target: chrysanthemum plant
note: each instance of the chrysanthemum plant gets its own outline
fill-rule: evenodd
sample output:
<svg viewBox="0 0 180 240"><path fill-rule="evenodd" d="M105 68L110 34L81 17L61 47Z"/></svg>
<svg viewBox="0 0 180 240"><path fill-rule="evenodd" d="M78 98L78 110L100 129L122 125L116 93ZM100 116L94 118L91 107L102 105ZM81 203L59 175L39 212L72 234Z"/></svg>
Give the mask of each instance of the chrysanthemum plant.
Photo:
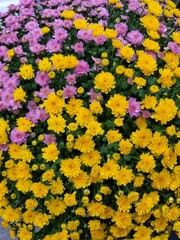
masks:
<svg viewBox="0 0 180 240"><path fill-rule="evenodd" d="M156 240L167 240L172 229L180 236L179 208L180 198L180 167L177 160L180 155L180 112L179 108L180 84L180 11L172 1L138 0L72 0L47 0L43 1L21 0L19 6L11 5L7 13L1 13L0 28L0 215L3 219L2 225L10 230L11 239L17 237L21 240L80 240L111 240L115 239Z"/></svg>

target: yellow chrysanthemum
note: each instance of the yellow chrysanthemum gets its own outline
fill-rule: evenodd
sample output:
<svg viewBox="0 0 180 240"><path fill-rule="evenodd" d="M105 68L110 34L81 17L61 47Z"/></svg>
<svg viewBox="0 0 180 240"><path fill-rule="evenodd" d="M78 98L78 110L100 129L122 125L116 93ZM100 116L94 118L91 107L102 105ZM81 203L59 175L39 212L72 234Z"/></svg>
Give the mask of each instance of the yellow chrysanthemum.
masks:
<svg viewBox="0 0 180 240"><path fill-rule="evenodd" d="M144 52L140 52L138 55L138 59L136 64L135 67L140 68L140 69L145 76L149 76L153 74L157 69L157 63L156 61L153 57L153 56Z"/></svg>
<svg viewBox="0 0 180 240"><path fill-rule="evenodd" d="M154 166L156 166L154 157L148 153L144 153L140 155L140 160L136 166L137 170L140 171L147 173L148 173L156 167Z"/></svg>
<svg viewBox="0 0 180 240"><path fill-rule="evenodd" d="M155 110L155 113L152 115L151 116L156 122L159 121L162 123L160 124L165 124L173 119L176 115L178 109L173 99L166 98L164 99L160 99L160 101L158 105L154 110Z"/></svg>
<svg viewBox="0 0 180 240"><path fill-rule="evenodd" d="M160 24L158 18L152 15L145 15L144 17L140 18L140 20L142 23L142 25L147 29L145 30L150 30L155 31L159 30Z"/></svg>
<svg viewBox="0 0 180 240"><path fill-rule="evenodd" d="M163 11L162 6L158 3L160 2L153 1L149 1L148 4L148 8L149 12L157 17L159 17L162 13Z"/></svg>
<svg viewBox="0 0 180 240"><path fill-rule="evenodd" d="M57 216L61 215L62 214L66 211L67 206L66 205L63 201L58 198L60 197L55 197L57 198L51 198L51 199L46 206L46 207L50 214Z"/></svg>
<svg viewBox="0 0 180 240"><path fill-rule="evenodd" d="M134 55L135 53L132 47L130 47L126 45L127 46L122 47L120 51L120 56L125 59L127 59L125 60L129 63L131 59Z"/></svg>
<svg viewBox="0 0 180 240"><path fill-rule="evenodd" d="M32 122L24 117L21 117L16 120L17 125L17 129L20 131L25 132L29 132L33 131L30 129L35 126Z"/></svg>
<svg viewBox="0 0 180 240"><path fill-rule="evenodd" d="M85 134L81 136L80 136L75 140L74 149L77 149L83 153L89 152L92 151L95 145L95 144L92 138L89 134Z"/></svg>
<svg viewBox="0 0 180 240"><path fill-rule="evenodd" d="M66 19L73 19L73 18L76 13L72 10L65 10L61 13L61 17L64 17Z"/></svg>
<svg viewBox="0 0 180 240"><path fill-rule="evenodd" d="M14 99L16 101L21 100L19 101L26 102L26 97L27 97L26 93L21 86L17 88L16 88L13 93Z"/></svg>
<svg viewBox="0 0 180 240"><path fill-rule="evenodd" d="M54 143L49 144L47 147L41 149L43 153L42 156L45 160L46 158L47 163L49 161L51 161L55 162L58 158L58 156L60 152L57 147Z"/></svg>
<svg viewBox="0 0 180 240"><path fill-rule="evenodd" d="M73 158L75 159L67 158L69 159L61 160L60 167L60 171L67 177L71 177L69 178L75 177L79 175L81 171L80 166L81 166L80 161L78 158Z"/></svg>
<svg viewBox="0 0 180 240"><path fill-rule="evenodd" d="M96 76L94 81L95 87L95 88L100 90L102 92L107 94L112 89L115 87L115 79L111 72L105 72L103 71L97 75Z"/></svg>
<svg viewBox="0 0 180 240"><path fill-rule="evenodd" d="M153 51L157 53L161 50L160 49L159 43L148 38L147 38L145 39L144 39L143 43L142 43L146 50Z"/></svg>
<svg viewBox="0 0 180 240"><path fill-rule="evenodd" d="M52 93L48 94L47 99L44 100L43 106L44 106L47 113L52 114L58 114L62 113L63 107L65 106L65 102L63 98L58 97L53 91Z"/></svg>
<svg viewBox="0 0 180 240"><path fill-rule="evenodd" d="M117 36L117 31L113 29L107 28L106 28L104 32L104 36L109 39L109 38L112 39L116 38Z"/></svg>
<svg viewBox="0 0 180 240"><path fill-rule="evenodd" d="M116 117L122 117L126 115L126 111L128 107L128 101L127 101L125 96L118 94L113 95L115 96L111 96L106 105L106 107L110 108L112 112L112 114Z"/></svg>
<svg viewBox="0 0 180 240"><path fill-rule="evenodd" d="M31 188L31 190L36 198L42 198L46 197L47 193L48 195L49 187L40 182L33 182Z"/></svg>
<svg viewBox="0 0 180 240"><path fill-rule="evenodd" d="M76 57L72 55L67 55L69 56L65 56L64 59L64 64L66 69L71 69L77 66L78 65L78 61Z"/></svg>
<svg viewBox="0 0 180 240"><path fill-rule="evenodd" d="M95 37L97 37L103 34L104 33L104 29L103 26L97 23L91 23L90 25L89 23L88 30L92 30L93 33L91 34Z"/></svg>
<svg viewBox="0 0 180 240"><path fill-rule="evenodd" d="M85 19L75 19L73 22L75 28L78 29L87 29L88 25L88 21Z"/></svg>
<svg viewBox="0 0 180 240"><path fill-rule="evenodd" d="M172 52L168 52L166 53L165 54L165 55L163 59L166 63L169 68L173 70L175 70L179 65L179 57Z"/></svg>
<svg viewBox="0 0 180 240"><path fill-rule="evenodd" d="M50 63L49 58L45 57L47 58L43 58L43 59L39 61L38 66L39 70L43 72L49 72L52 66L51 61Z"/></svg>
<svg viewBox="0 0 180 240"><path fill-rule="evenodd" d="M66 125L66 121L61 115L55 116L56 115L51 115L48 119L47 121L48 125L48 130L50 130L55 131L53 132L60 134L58 133L63 133L65 130Z"/></svg>
<svg viewBox="0 0 180 240"><path fill-rule="evenodd" d="M34 70L32 65L30 64L23 64L20 68L20 76L24 79L30 79L34 77L35 75L34 74Z"/></svg>

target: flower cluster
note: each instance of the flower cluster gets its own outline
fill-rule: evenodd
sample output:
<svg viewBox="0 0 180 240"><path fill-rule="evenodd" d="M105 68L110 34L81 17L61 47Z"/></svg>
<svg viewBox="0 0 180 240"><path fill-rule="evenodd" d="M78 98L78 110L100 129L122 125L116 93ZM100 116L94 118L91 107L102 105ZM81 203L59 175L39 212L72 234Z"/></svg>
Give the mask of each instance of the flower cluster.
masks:
<svg viewBox="0 0 180 240"><path fill-rule="evenodd" d="M180 209L180 167L177 160L180 155L180 112L178 108L180 104L180 11L171 0L46 0L20 0L20 5L10 5L8 12L0 14L0 183L0 215L3 219L2 226L10 229L11 238L17 237L21 240L67 240L111 240L115 239L154 240L167 240L172 229L180 236Z"/></svg>

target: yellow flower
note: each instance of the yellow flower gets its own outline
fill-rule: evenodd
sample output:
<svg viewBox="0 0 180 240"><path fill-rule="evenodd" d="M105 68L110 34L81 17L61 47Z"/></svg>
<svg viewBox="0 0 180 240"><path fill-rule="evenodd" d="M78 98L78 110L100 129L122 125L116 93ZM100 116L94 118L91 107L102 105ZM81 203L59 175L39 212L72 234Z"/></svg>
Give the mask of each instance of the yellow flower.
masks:
<svg viewBox="0 0 180 240"><path fill-rule="evenodd" d="M124 75L129 78L133 78L134 72L135 71L131 68L125 68L124 71Z"/></svg>
<svg viewBox="0 0 180 240"><path fill-rule="evenodd" d="M20 76L24 79L30 79L34 77L35 75L34 74L34 70L32 65L30 64L23 64L20 68Z"/></svg>
<svg viewBox="0 0 180 240"><path fill-rule="evenodd" d="M101 106L100 102L93 100L95 101L92 101L90 105L90 109L93 114L102 114L103 110L102 106Z"/></svg>
<svg viewBox="0 0 180 240"><path fill-rule="evenodd" d="M58 177L57 180L53 180L49 183L52 184L50 186L50 190L53 195L62 194L65 188L64 187L62 180Z"/></svg>
<svg viewBox="0 0 180 240"><path fill-rule="evenodd" d="M155 119L156 123L159 120L162 125L165 124L173 119L176 115L178 109L173 99L166 98L164 99L160 99L160 101L158 105L154 110L155 110L155 113L151 115L151 118Z"/></svg>
<svg viewBox="0 0 180 240"><path fill-rule="evenodd" d="M119 172L118 172L120 168L119 166L114 160L108 159L106 163L104 163L102 167L100 172L100 176L104 179L113 178L116 176L114 175L118 175Z"/></svg>
<svg viewBox="0 0 180 240"><path fill-rule="evenodd" d="M110 4L115 4L119 2L119 0L108 0Z"/></svg>
<svg viewBox="0 0 180 240"><path fill-rule="evenodd" d="M152 131L150 129L146 128L139 128L141 129L137 130L131 134L130 138L133 144L135 144L135 147L138 148L143 148L148 147L151 142L152 136Z"/></svg>
<svg viewBox="0 0 180 240"><path fill-rule="evenodd" d="M69 56L65 56L64 59L64 67L67 69L71 69L77 66L78 64L78 60L75 56L71 55L67 55Z"/></svg>
<svg viewBox="0 0 180 240"><path fill-rule="evenodd" d="M66 112L72 117L77 113L79 113L79 111L83 104L83 101L81 99L71 98L66 105Z"/></svg>
<svg viewBox="0 0 180 240"><path fill-rule="evenodd" d="M85 217L86 215L85 209L83 207L79 207L75 210L75 214L80 216Z"/></svg>
<svg viewBox="0 0 180 240"><path fill-rule="evenodd" d="M78 176L78 175L81 171L80 166L81 166L80 161L78 158L73 158L75 159L69 158L67 159L61 160L60 166L60 170L66 177L70 178Z"/></svg>
<svg viewBox="0 0 180 240"><path fill-rule="evenodd" d="M50 144L46 147L41 149L43 153L42 156L47 162L51 161L55 162L58 158L58 156L60 152L55 144L56 143L52 143Z"/></svg>
<svg viewBox="0 0 180 240"><path fill-rule="evenodd" d="M115 48L119 49L123 46L122 42L118 39L112 39L112 46Z"/></svg>
<svg viewBox="0 0 180 240"><path fill-rule="evenodd" d="M5 131L1 131L0 140L0 144L6 144L8 141L8 136L6 132Z"/></svg>
<svg viewBox="0 0 180 240"><path fill-rule="evenodd" d="M50 28L46 26L42 28L41 29L41 33L44 35L50 32Z"/></svg>
<svg viewBox="0 0 180 240"><path fill-rule="evenodd" d="M72 10L65 10L61 13L61 17L64 17L66 19L73 19L73 18L76 13Z"/></svg>
<svg viewBox="0 0 180 240"><path fill-rule="evenodd" d="M155 220L151 222L151 225L157 233L160 232L166 231L165 230L168 225L168 223L166 219L164 218L157 218L159 219L155 219Z"/></svg>
<svg viewBox="0 0 180 240"><path fill-rule="evenodd" d="M142 153L140 156L140 160L136 166L137 170L140 171L147 173L148 173L155 168L156 164L155 163L154 157L148 153Z"/></svg>
<svg viewBox="0 0 180 240"><path fill-rule="evenodd" d="M49 187L45 185L40 182L33 182L31 188L31 190L36 198L42 198L46 197L47 193L48 195Z"/></svg>
<svg viewBox="0 0 180 240"><path fill-rule="evenodd" d="M50 71L52 65L48 58L43 58L43 59L39 61L38 66L39 70L43 71L41 72L46 72Z"/></svg>
<svg viewBox="0 0 180 240"><path fill-rule="evenodd" d="M156 103L157 105L157 100L155 96L153 96L145 95L145 97L143 101L141 102L142 106L142 108L151 109L155 109Z"/></svg>
<svg viewBox="0 0 180 240"><path fill-rule="evenodd" d="M120 195L122 196L118 196L116 199L116 202L118 206L118 210L119 210L123 212L130 212L130 210L132 207L131 202L127 196L125 195Z"/></svg>
<svg viewBox="0 0 180 240"><path fill-rule="evenodd" d="M99 151L97 150L92 150L89 152L83 153L80 155L80 159L83 165L90 166L92 167L93 165L98 164L99 164L102 157L101 156Z"/></svg>
<svg viewBox="0 0 180 240"><path fill-rule="evenodd" d="M162 135L161 137L161 133L156 131L153 135L152 139L151 137L151 142L149 146L148 147L151 151L153 155L158 156L164 153L168 150L168 141L167 137Z"/></svg>
<svg viewBox="0 0 180 240"><path fill-rule="evenodd" d="M87 209L89 216L93 217L97 216L95 217L100 217L103 213L105 210L105 205L104 205L100 202L96 202L92 201L87 205Z"/></svg>
<svg viewBox="0 0 180 240"><path fill-rule="evenodd" d="M65 205L69 207L74 206L77 204L76 195L76 191L72 192L74 193L68 194L70 193L65 193L64 198L64 203L67 204Z"/></svg>
<svg viewBox="0 0 180 240"><path fill-rule="evenodd" d="M133 146L131 142L129 142L131 141L127 139L127 140L122 139L119 144L119 150L121 154L126 155L130 154L131 150Z"/></svg>
<svg viewBox="0 0 180 240"><path fill-rule="evenodd" d="M57 70L62 70L62 72L65 68L64 56L61 54L53 54L53 56L51 56L50 60L52 61L53 65L53 67Z"/></svg>
<svg viewBox="0 0 180 240"><path fill-rule="evenodd" d="M132 225L132 214L126 212L118 211L120 210L116 211L112 219L113 223L114 221L118 228L119 227L125 229L127 229L131 227Z"/></svg>
<svg viewBox="0 0 180 240"><path fill-rule="evenodd" d="M58 198L60 197L55 197L57 198L51 198L47 205L46 204L47 210L48 210L50 214L57 216L58 216L64 213L65 212L67 207L63 201Z"/></svg>
<svg viewBox="0 0 180 240"><path fill-rule="evenodd" d="M26 102L26 97L27 97L26 93L21 86L20 87L15 89L13 93L14 99L15 101L19 100L23 102Z"/></svg>
<svg viewBox="0 0 180 240"><path fill-rule="evenodd" d="M133 82L137 84L137 89L139 89L145 86L146 86L146 79L145 79L141 77L135 77L133 80Z"/></svg>
<svg viewBox="0 0 180 240"><path fill-rule="evenodd" d="M33 131L30 129L35 126L29 119L28 121L25 117L21 117L16 120L17 125L17 129L20 131L25 132L29 132Z"/></svg>
<svg viewBox="0 0 180 240"><path fill-rule="evenodd" d="M135 53L132 47L130 47L126 45L127 46L123 46L120 51L120 56L125 59L127 59L125 60L129 63L130 62L132 57L133 57Z"/></svg>
<svg viewBox="0 0 180 240"><path fill-rule="evenodd" d="M52 179L55 175L54 171L55 170L51 169L49 170L48 170L42 174L42 181L51 181Z"/></svg>
<svg viewBox="0 0 180 240"><path fill-rule="evenodd" d="M34 221L33 220L33 225L39 228L43 228L46 224L47 226L49 222L49 216L47 214L39 212L35 212Z"/></svg>
<svg viewBox="0 0 180 240"><path fill-rule="evenodd" d="M150 88L151 93L157 93L159 91L159 87L156 85L152 85Z"/></svg>
<svg viewBox="0 0 180 240"><path fill-rule="evenodd" d="M94 81L95 87L95 88L100 90L102 92L107 94L112 89L115 87L115 79L111 72L105 72L103 71L97 75L96 76Z"/></svg>
<svg viewBox="0 0 180 240"><path fill-rule="evenodd" d="M142 23L142 24L146 29L147 30L151 30L155 31L159 30L160 24L158 18L152 15L145 15L144 17L140 18L140 20Z"/></svg>
<svg viewBox="0 0 180 240"><path fill-rule="evenodd" d="M125 96L118 94L114 94L116 95L111 96L106 105L106 107L110 108L112 112L112 114L116 117L122 117L126 115L126 111L128 107L128 101L127 101Z"/></svg>
<svg viewBox="0 0 180 240"><path fill-rule="evenodd" d="M74 149L77 149L83 153L89 152L92 151L95 145L94 141L93 141L91 136L89 134L85 134L81 136L80 136L75 140Z"/></svg>
<svg viewBox="0 0 180 240"><path fill-rule="evenodd" d="M101 62L103 66L108 66L109 64L109 60L107 59L102 59L102 61Z"/></svg>
<svg viewBox="0 0 180 240"><path fill-rule="evenodd" d="M172 77L174 77L173 71L172 73L171 69L160 69L159 71L161 75L159 79L156 81L161 84L162 88L169 88L173 86L176 81L176 79Z"/></svg>
<svg viewBox="0 0 180 240"><path fill-rule="evenodd" d="M106 28L104 32L104 36L109 39L109 38L112 39L116 38L117 36L117 31L113 29L107 28Z"/></svg>
<svg viewBox="0 0 180 240"><path fill-rule="evenodd" d="M163 59L166 63L169 68L173 70L175 70L179 65L179 57L172 52L168 52L166 53L165 54L165 55Z"/></svg>
<svg viewBox="0 0 180 240"><path fill-rule="evenodd" d="M99 25L101 24L95 23L91 23L90 25L89 23L88 30L92 30L93 31L92 35L95 37L97 37L103 34L104 33L104 29L103 26Z"/></svg>
<svg viewBox="0 0 180 240"><path fill-rule="evenodd" d="M38 203L37 200L33 199L27 199L25 202L26 209L31 210L36 207L37 207Z"/></svg>
<svg viewBox="0 0 180 240"><path fill-rule="evenodd" d="M163 11L162 6L158 3L160 2L153 1L149 1L148 4L148 8L149 12L157 17L159 17L162 13Z"/></svg>
<svg viewBox="0 0 180 240"><path fill-rule="evenodd" d="M92 121L88 123L86 127L87 127L86 135L87 134L88 134L93 137L94 136L101 135L105 132L104 131L101 126L101 123L98 122L94 120L92 120Z"/></svg>
<svg viewBox="0 0 180 240"><path fill-rule="evenodd" d="M109 144L117 142L121 140L122 136L122 134L120 134L118 130L110 130L108 131L107 131L106 135L105 135L107 139L108 143Z"/></svg>
<svg viewBox="0 0 180 240"><path fill-rule="evenodd" d="M73 22L75 28L78 29L87 29L88 25L88 23L86 19L75 19Z"/></svg>
<svg viewBox="0 0 180 240"><path fill-rule="evenodd" d="M143 43L142 43L146 50L153 51L157 53L161 50L160 49L159 43L152 40L148 38L144 39Z"/></svg>
<svg viewBox="0 0 180 240"><path fill-rule="evenodd" d="M12 58L15 54L14 49L10 49L7 51L7 55L11 61Z"/></svg>
<svg viewBox="0 0 180 240"><path fill-rule="evenodd" d="M132 181L133 181L134 177L133 170L131 169L126 168L128 167L121 167L121 168L117 173L115 177L114 175L114 179L117 181L117 185L119 186L123 185L125 186Z"/></svg>
<svg viewBox="0 0 180 240"><path fill-rule="evenodd" d="M21 193L25 194L31 191L32 181L28 179L22 179L24 178L20 179L19 179L16 184L16 189L17 187L18 191L23 192ZM13 180L12 177L9 177L9 179ZM10 174L14 174L14 171L13 172ZM11 169L13 170L15 169Z"/></svg>
<svg viewBox="0 0 180 240"><path fill-rule="evenodd" d="M157 69L157 63L155 59L154 60L153 56L144 52L142 52L138 54L138 60L135 66L135 67L140 68L140 69L145 76L149 76L153 74Z"/></svg>
<svg viewBox="0 0 180 240"><path fill-rule="evenodd" d="M58 115L59 116L51 115L47 121L48 125L48 130L51 130L58 134L61 133L65 132L66 122L66 121L62 116Z"/></svg>
<svg viewBox="0 0 180 240"><path fill-rule="evenodd" d="M89 186L90 185L89 176L86 172L81 170L79 174L76 176L71 178L72 183L73 181L74 186L76 189L85 188Z"/></svg>
<svg viewBox="0 0 180 240"><path fill-rule="evenodd" d="M20 240L31 240L32 238L32 232L31 232L26 228L20 228L18 234L19 235L17 235Z"/></svg>
<svg viewBox="0 0 180 240"><path fill-rule="evenodd" d="M136 205L135 211L139 214L137 215L143 215L151 212L151 208L152 209L154 205L153 203L153 199L149 196L146 194L144 194L142 198Z"/></svg>
<svg viewBox="0 0 180 240"><path fill-rule="evenodd" d="M152 187L158 190L169 189L169 187L171 180L170 172L168 170L164 169L160 172L154 172L156 171L151 172L150 176L149 177L152 181Z"/></svg>
<svg viewBox="0 0 180 240"><path fill-rule="evenodd" d="M173 40L180 45L180 32L173 32L171 37L172 37Z"/></svg>
<svg viewBox="0 0 180 240"><path fill-rule="evenodd" d="M125 69L124 66L120 65L117 67L116 68L116 73L120 75L123 74Z"/></svg>
<svg viewBox="0 0 180 240"><path fill-rule="evenodd" d="M110 227L110 231L111 233L114 237L111 238L110 238L112 236L109 236L109 238L107 238L107 240L114 240L114 238L115 237L117 239L119 239L127 236L130 231L130 229L128 228L125 229L123 228L112 225Z"/></svg>
<svg viewBox="0 0 180 240"><path fill-rule="evenodd" d="M138 176L136 176L134 180L134 187L141 187L143 184L144 180L144 176L140 175Z"/></svg>
<svg viewBox="0 0 180 240"><path fill-rule="evenodd" d="M151 228L148 228L144 226L139 226L135 227L136 234L135 232L134 236L133 234L134 240L144 239L149 240L151 239L151 235L153 231Z"/></svg>

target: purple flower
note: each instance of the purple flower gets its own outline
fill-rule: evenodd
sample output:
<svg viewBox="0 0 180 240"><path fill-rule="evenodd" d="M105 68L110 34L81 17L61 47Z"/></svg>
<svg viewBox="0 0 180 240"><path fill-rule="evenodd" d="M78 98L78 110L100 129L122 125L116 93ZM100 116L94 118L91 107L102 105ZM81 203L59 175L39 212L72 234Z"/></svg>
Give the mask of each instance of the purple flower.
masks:
<svg viewBox="0 0 180 240"><path fill-rule="evenodd" d="M68 36L68 33L66 29L65 31L65 29L61 27L57 29L54 31L54 37L56 40L57 41L64 42Z"/></svg>
<svg viewBox="0 0 180 240"><path fill-rule="evenodd" d="M98 45L103 45L106 41L107 40L105 36L103 35L99 35L101 36L95 37L93 38L94 42Z"/></svg>
<svg viewBox="0 0 180 240"><path fill-rule="evenodd" d="M127 113L129 113L131 118L134 117L138 117L140 115L141 111L141 106L139 102L134 98L133 99L132 97L128 99L128 108Z"/></svg>
<svg viewBox="0 0 180 240"><path fill-rule="evenodd" d="M115 29L118 33L120 36L125 36L128 29L127 24L125 23L118 23L116 24L115 25Z"/></svg>
<svg viewBox="0 0 180 240"><path fill-rule="evenodd" d="M167 46L167 48L171 50L175 55L179 55L180 53L180 48L176 42L169 42Z"/></svg>
<svg viewBox="0 0 180 240"><path fill-rule="evenodd" d="M76 78L75 74L72 74L68 73L68 74L65 78L68 83L68 84L73 85L76 83Z"/></svg>
<svg viewBox="0 0 180 240"><path fill-rule="evenodd" d="M21 144L26 142L27 138L29 135L28 133L22 132L18 130L16 129L18 128L14 128L11 132L10 135L10 139L12 143L15 143L21 145Z"/></svg>
<svg viewBox="0 0 180 240"><path fill-rule="evenodd" d="M47 73L42 73L41 71L37 71L35 79L35 82L41 86L42 87L46 87L50 82L51 81Z"/></svg>
<svg viewBox="0 0 180 240"><path fill-rule="evenodd" d="M52 143L56 143L54 144L57 145L56 140L56 138L54 134L44 134L44 138L43 143L44 143L48 145Z"/></svg>
<svg viewBox="0 0 180 240"><path fill-rule="evenodd" d="M82 42L78 42L71 46L71 47L75 52L80 54L84 54L84 50L83 43Z"/></svg>
<svg viewBox="0 0 180 240"><path fill-rule="evenodd" d="M90 68L88 63L86 61L82 60L80 60L78 64L75 68L74 71L77 76L84 76L82 75L86 74L90 72Z"/></svg>
<svg viewBox="0 0 180 240"><path fill-rule="evenodd" d="M89 102L96 101L98 101L98 98L101 97L102 99L102 97L101 93L96 93L92 87L90 90L91 91L86 94L90 95L90 99Z"/></svg>
<svg viewBox="0 0 180 240"><path fill-rule="evenodd" d="M47 42L46 46L46 50L51 53L57 52L61 52L62 50L62 43L57 41L58 40L52 39L51 39Z"/></svg>
<svg viewBox="0 0 180 240"><path fill-rule="evenodd" d="M142 33L138 30L133 30L131 31L127 34L126 38L129 42L130 43L135 46L140 45L141 45L144 37Z"/></svg>
<svg viewBox="0 0 180 240"><path fill-rule="evenodd" d="M79 39L83 40L86 44L87 43L93 39L92 34L92 30L79 30L77 34L78 39Z"/></svg>
<svg viewBox="0 0 180 240"><path fill-rule="evenodd" d="M167 28L166 25L165 25L162 23L160 23L160 27L158 31L159 31L160 34L165 34L167 32Z"/></svg>
<svg viewBox="0 0 180 240"><path fill-rule="evenodd" d="M151 113L147 110L142 110L142 116L144 119L148 119L151 115Z"/></svg>
<svg viewBox="0 0 180 240"><path fill-rule="evenodd" d="M77 93L76 89L77 90L78 89L74 86L66 85L67 86L63 88L63 98L66 98L64 99L69 98L74 98Z"/></svg>
<svg viewBox="0 0 180 240"><path fill-rule="evenodd" d="M48 86L41 88L39 92L38 91L38 95L43 101L46 97L47 99L48 94L55 91L53 90L55 89L50 89L49 86Z"/></svg>
<svg viewBox="0 0 180 240"><path fill-rule="evenodd" d="M142 5L140 1L136 0L130 0L128 5L128 9L131 11L135 12L136 11L140 8L142 7Z"/></svg>

